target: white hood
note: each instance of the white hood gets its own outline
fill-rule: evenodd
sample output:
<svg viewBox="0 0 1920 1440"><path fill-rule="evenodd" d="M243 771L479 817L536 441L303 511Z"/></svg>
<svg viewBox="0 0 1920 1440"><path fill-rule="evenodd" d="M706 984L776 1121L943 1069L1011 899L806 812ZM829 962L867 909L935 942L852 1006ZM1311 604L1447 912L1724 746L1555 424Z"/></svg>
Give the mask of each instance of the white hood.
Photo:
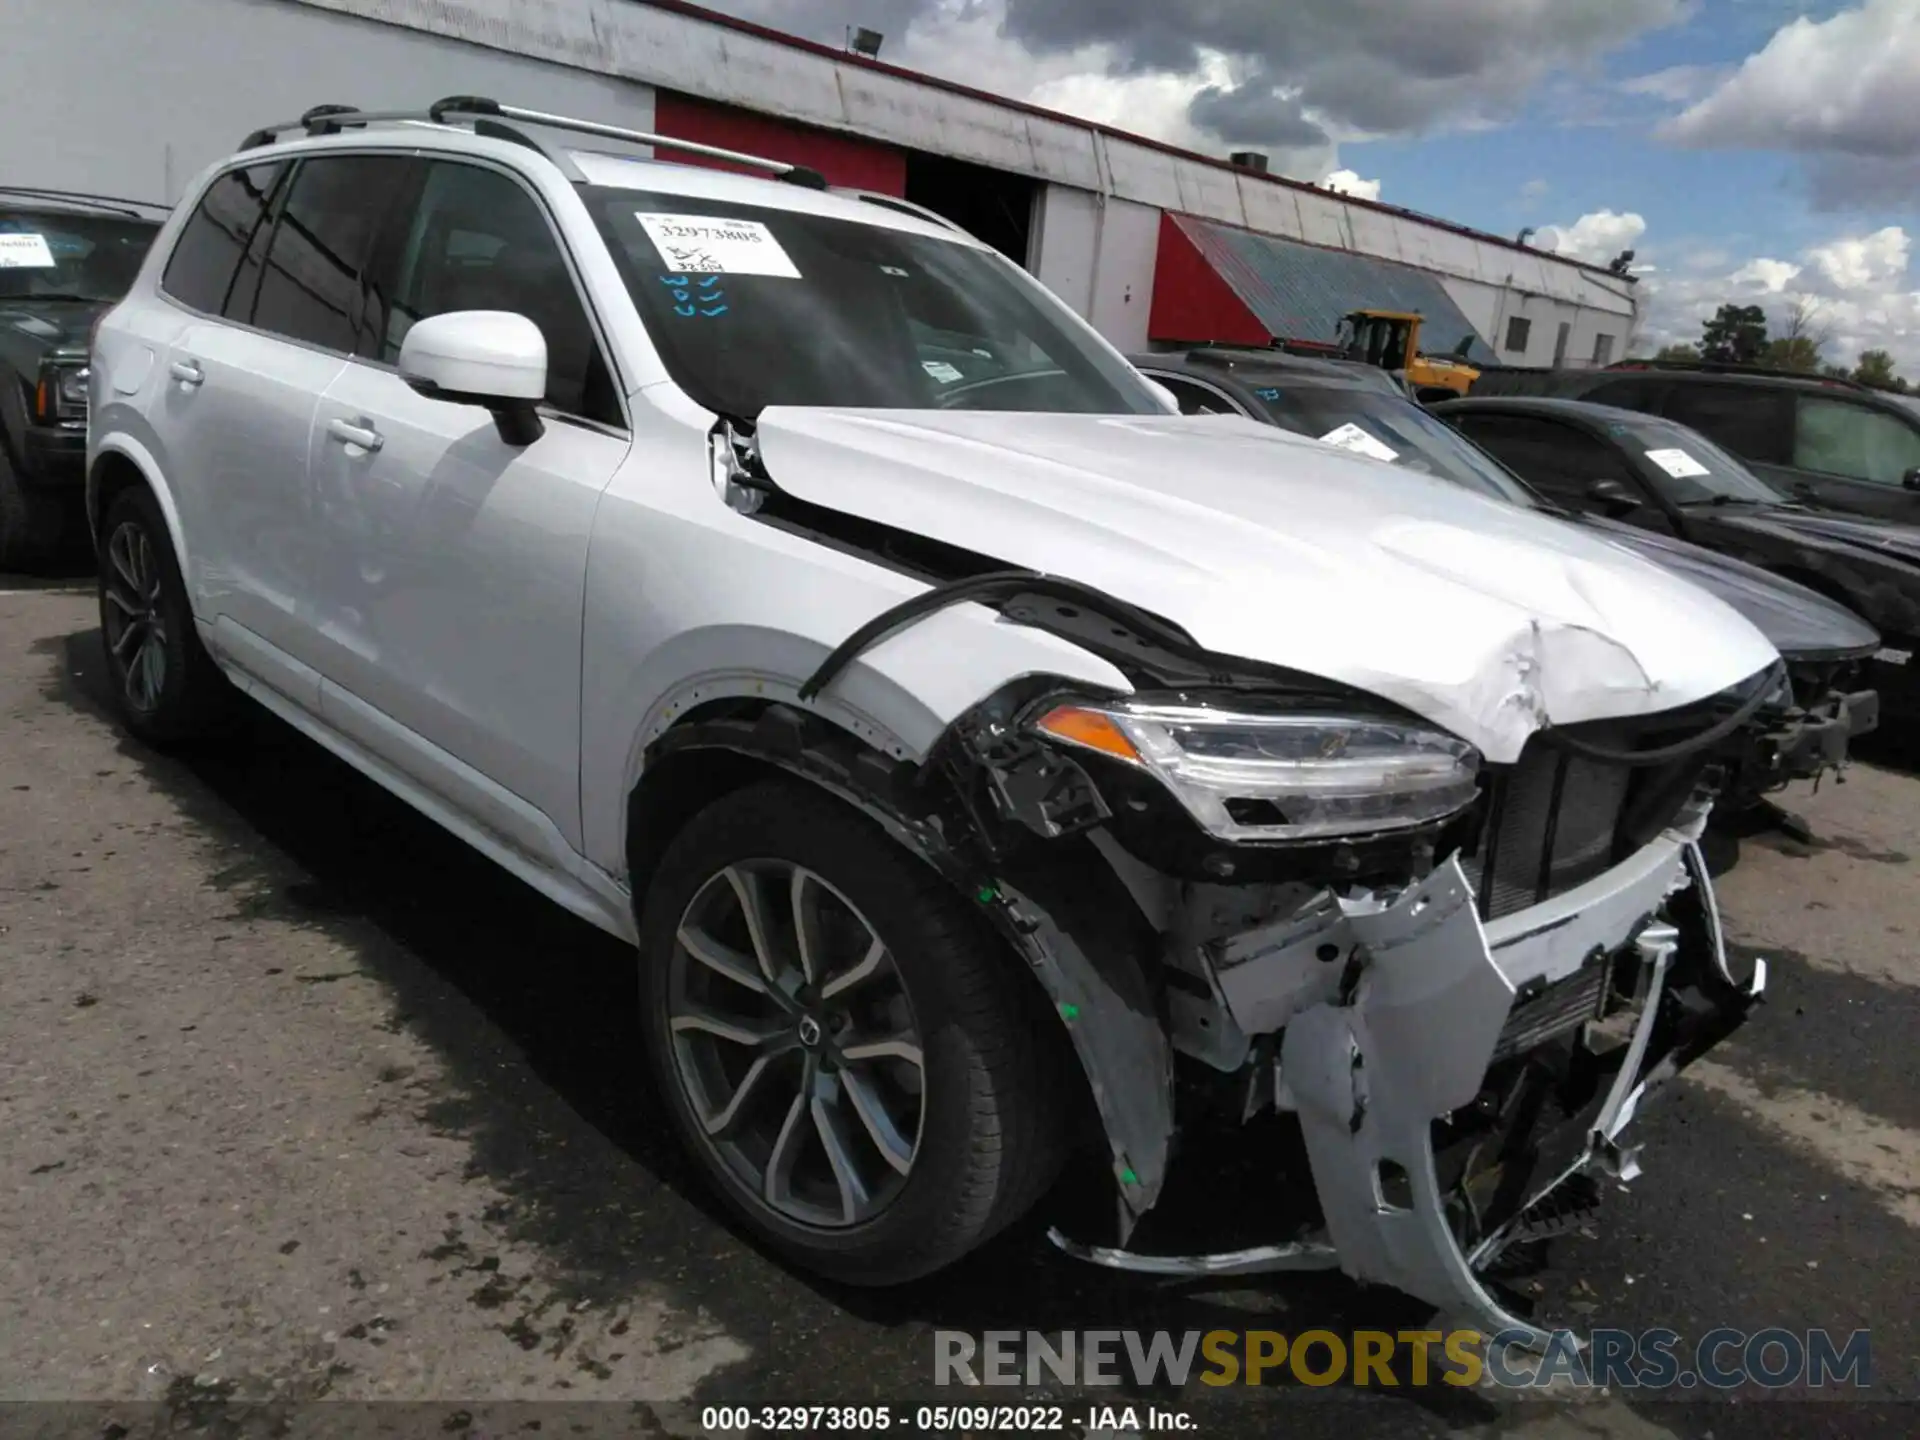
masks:
<svg viewBox="0 0 1920 1440"><path fill-rule="evenodd" d="M1561 724L1663 711L1701 699L1751 676L1777 658L1766 638L1729 606L1682 579L1574 526L1475 495L1459 487L1238 418L827 410L771 407L758 420L759 451L776 485L797 498L1098 588L1178 623L1207 649L1338 680L1398 703L1475 744L1493 762L1511 761L1543 719Z"/></svg>

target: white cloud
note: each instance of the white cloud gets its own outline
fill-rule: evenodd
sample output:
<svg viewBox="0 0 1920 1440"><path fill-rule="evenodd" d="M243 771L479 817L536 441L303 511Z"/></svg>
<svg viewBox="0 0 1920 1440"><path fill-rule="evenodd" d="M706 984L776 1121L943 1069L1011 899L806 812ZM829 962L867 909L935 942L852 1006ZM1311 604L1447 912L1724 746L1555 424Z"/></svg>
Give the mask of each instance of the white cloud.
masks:
<svg viewBox="0 0 1920 1440"><path fill-rule="evenodd" d="M1802 267L1793 263L1765 257L1756 257L1732 272L1726 279L1733 287L1749 290L1756 290L1770 294L1780 294L1801 272Z"/></svg>
<svg viewBox="0 0 1920 1440"><path fill-rule="evenodd" d="M1543 178L1535 178L1527 181L1521 186L1520 193L1523 200L1532 201L1537 200L1545 196L1551 188L1549 182Z"/></svg>
<svg viewBox="0 0 1920 1440"><path fill-rule="evenodd" d="M1585 214L1568 226L1550 225L1542 227L1535 233L1534 242L1538 248L1594 263L1606 264L1624 250L1633 247L1647 228L1645 219L1637 213L1619 213L1606 209Z"/></svg>
<svg viewBox="0 0 1920 1440"><path fill-rule="evenodd" d="M1810 248L1806 257L1835 289L1848 292L1884 288L1907 271L1910 240L1900 226L1889 226L1865 236L1840 238L1826 245Z"/></svg>
<svg viewBox="0 0 1920 1440"><path fill-rule="evenodd" d="M1726 74L1724 67L1704 65L1678 65L1619 81L1619 88L1626 93L1648 96L1674 104L1686 104L1698 99Z"/></svg>
<svg viewBox="0 0 1920 1440"><path fill-rule="evenodd" d="M1920 5L1911 0L1869 0L1863 5L1818 21L1803 16L1777 30L1764 48L1748 58L1730 78L1661 129L1666 138L1691 146L1785 149L1884 158L1907 157L1920 151L1920 105L1914 104L1920 84Z"/></svg>
<svg viewBox="0 0 1920 1440"><path fill-rule="evenodd" d="M1776 334L1796 306L1810 309L1813 333L1823 338L1824 361L1852 365L1864 349L1887 349L1908 377L1920 379L1920 297L1907 273L1910 247L1906 232L1895 226L1867 234L1841 234L1804 250L1797 261L1758 256L1730 268L1726 256L1697 250L1682 256L1682 270L1649 277L1642 285L1643 311L1638 348L1646 353L1667 343L1698 343L1702 325L1722 304L1759 304ZM1711 269L1701 262L1718 260Z"/></svg>
<svg viewBox="0 0 1920 1440"><path fill-rule="evenodd" d="M1380 198L1382 182L1378 179L1364 179L1351 169L1340 169L1327 174L1320 183L1325 188L1365 200L1376 201Z"/></svg>

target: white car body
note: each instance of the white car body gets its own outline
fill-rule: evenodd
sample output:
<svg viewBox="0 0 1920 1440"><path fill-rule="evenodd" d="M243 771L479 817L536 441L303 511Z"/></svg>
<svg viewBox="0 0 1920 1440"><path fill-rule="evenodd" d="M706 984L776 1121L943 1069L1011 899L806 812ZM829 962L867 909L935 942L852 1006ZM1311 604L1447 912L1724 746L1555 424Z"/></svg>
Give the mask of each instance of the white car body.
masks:
<svg viewBox="0 0 1920 1440"><path fill-rule="evenodd" d="M1122 697L1136 687L1111 659L977 602L956 603L867 647L820 693L800 699L805 681L847 636L927 585L866 555L765 523L728 500L733 470L706 411L673 380L574 180L535 149L450 126L421 125L282 141L224 162L191 185L128 297L100 326L93 359L89 494L138 477L159 500L206 650L240 689L581 917L634 941L629 805L653 747L688 713L725 697L781 702L892 760L918 765L968 710L1021 677L1042 676ZM757 418L758 459L793 498L1091 587L1177 624L1210 652L1322 676L1397 705L1508 765L1542 727L1665 713L1709 699L1777 663L1763 636L1721 602L1618 548L1454 487L1256 425L1158 415L1116 416L772 407ZM176 239L213 174L236 166L383 147L456 157L507 173L537 196L556 229L616 379L623 426L552 419L533 445L503 447L475 409L416 393L393 367L293 343L183 308L158 283ZM1388 1131L1363 1137L1422 1177L1427 1120L1471 1096L1517 991L1569 975L1595 945L1618 947L1678 887L1699 812L1687 811L1655 842L1575 892L1484 924L1456 862L1399 896L1324 896L1221 985L1217 998L1250 1033L1286 1032L1285 1103L1299 1106L1333 1232L1322 1262L1500 1317L1425 1203L1395 1213L1338 1195L1373 1173L1343 1121L1320 1125L1342 1085L1311 1074L1345 1046L1379 1057L1372 1102ZM847 197L684 166L577 152L568 159L594 185L819 214L975 246L937 223ZM1157 1121L1101 1087L1127 1059L1076 1033L1113 1136L1117 1167L1147 1172ZM1336 1003L1329 966L1299 968L1298 946L1339 932L1377 948L1379 977L1358 1004ZM1040 963L1055 996L1085 992L1085 975ZM1111 1043L1168 1044L1136 1023ZM1165 1062L1138 1065L1158 1087Z"/></svg>

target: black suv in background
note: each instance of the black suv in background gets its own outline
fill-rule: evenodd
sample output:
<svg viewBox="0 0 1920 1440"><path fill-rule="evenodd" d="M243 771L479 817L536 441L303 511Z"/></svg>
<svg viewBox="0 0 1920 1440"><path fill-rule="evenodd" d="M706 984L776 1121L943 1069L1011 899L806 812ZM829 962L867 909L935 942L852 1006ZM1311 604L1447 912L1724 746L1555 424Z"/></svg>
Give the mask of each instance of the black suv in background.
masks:
<svg viewBox="0 0 1920 1440"><path fill-rule="evenodd" d="M72 193L0 187L0 571L27 569L51 556L82 517L88 399L88 343L94 321L127 291L165 216L163 207Z"/></svg>
<svg viewBox="0 0 1920 1440"><path fill-rule="evenodd" d="M1857 514L1920 523L1920 398L1868 387L1851 380L1740 366L1632 361L1601 370L1489 369L1474 384L1471 397L1532 396L1582 400L1662 416L1699 432L1737 456L1786 497Z"/></svg>
<svg viewBox="0 0 1920 1440"><path fill-rule="evenodd" d="M1563 508L1685 540L1763 568L1834 598L1875 626L1884 638L1865 679L1879 692L1887 715L1910 724L1920 712L1920 526L1850 515L1787 500L1723 447L1672 420L1585 401L1517 396L1474 396L1434 405L1431 411Z"/></svg>

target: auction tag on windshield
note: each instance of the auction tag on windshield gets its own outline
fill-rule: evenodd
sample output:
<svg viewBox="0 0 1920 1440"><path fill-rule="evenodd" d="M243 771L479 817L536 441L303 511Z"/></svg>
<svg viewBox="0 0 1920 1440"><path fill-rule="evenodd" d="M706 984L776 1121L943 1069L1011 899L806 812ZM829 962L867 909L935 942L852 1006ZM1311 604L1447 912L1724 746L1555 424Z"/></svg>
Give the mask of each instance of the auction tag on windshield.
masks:
<svg viewBox="0 0 1920 1440"><path fill-rule="evenodd" d="M930 360L921 362L922 369L930 376L943 384L951 384L963 380L963 373L956 367L944 361Z"/></svg>
<svg viewBox="0 0 1920 1440"><path fill-rule="evenodd" d="M19 268L54 268L56 263L46 238L37 233L0 234L0 269Z"/></svg>
<svg viewBox="0 0 1920 1440"><path fill-rule="evenodd" d="M1349 422L1319 437L1321 442L1375 459L1389 462L1396 461L1399 453L1385 444L1356 424Z"/></svg>
<svg viewBox="0 0 1920 1440"><path fill-rule="evenodd" d="M666 268L676 272L733 274L801 278L792 260L765 224L758 221L659 213L636 212L636 217L661 256Z"/></svg>
<svg viewBox="0 0 1920 1440"><path fill-rule="evenodd" d="M1662 468L1672 477L1679 479L1707 476L1711 473L1685 450L1678 448L1666 448L1646 451L1646 458Z"/></svg>

